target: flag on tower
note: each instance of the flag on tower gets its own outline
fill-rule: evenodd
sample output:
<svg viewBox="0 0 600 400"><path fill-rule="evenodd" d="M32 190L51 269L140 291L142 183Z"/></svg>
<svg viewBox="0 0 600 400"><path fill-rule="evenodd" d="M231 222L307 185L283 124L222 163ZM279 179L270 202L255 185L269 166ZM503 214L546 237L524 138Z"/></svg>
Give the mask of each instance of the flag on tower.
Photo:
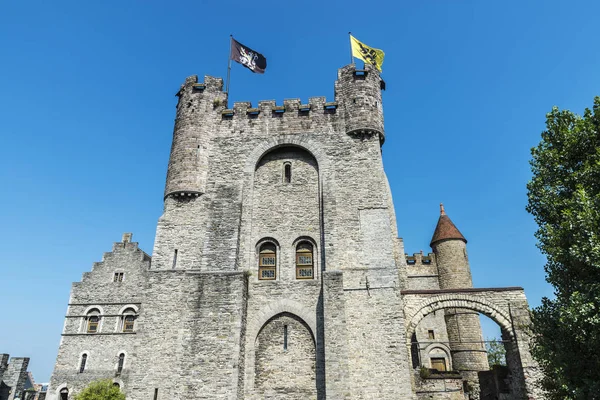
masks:
<svg viewBox="0 0 600 400"><path fill-rule="evenodd" d="M384 58L384 52L380 49L373 48L361 42L355 38L350 34L352 53L353 56L362 60L366 63L376 66L379 71L381 71Z"/></svg>
<svg viewBox="0 0 600 400"><path fill-rule="evenodd" d="M230 59L237 62L241 64L255 73L263 74L267 66L267 62L265 57L261 54L238 42L235 39L231 38L231 42Z"/></svg>

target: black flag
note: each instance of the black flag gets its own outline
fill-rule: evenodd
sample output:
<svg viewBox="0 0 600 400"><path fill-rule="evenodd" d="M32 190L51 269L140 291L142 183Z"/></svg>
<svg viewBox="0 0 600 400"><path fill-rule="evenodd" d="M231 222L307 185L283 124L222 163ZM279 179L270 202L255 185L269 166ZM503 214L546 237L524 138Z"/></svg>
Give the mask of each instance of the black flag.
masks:
<svg viewBox="0 0 600 400"><path fill-rule="evenodd" d="M230 59L237 62L241 64L255 73L263 74L265 71L267 65L266 58L261 54L243 45L235 40L236 39L231 38L231 46Z"/></svg>

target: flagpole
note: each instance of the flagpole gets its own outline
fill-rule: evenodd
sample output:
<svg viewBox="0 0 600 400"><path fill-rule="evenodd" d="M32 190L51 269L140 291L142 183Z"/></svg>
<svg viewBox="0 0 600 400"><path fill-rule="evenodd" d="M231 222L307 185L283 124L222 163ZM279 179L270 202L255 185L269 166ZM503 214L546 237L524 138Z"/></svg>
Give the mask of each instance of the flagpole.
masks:
<svg viewBox="0 0 600 400"><path fill-rule="evenodd" d="M225 93L228 94L229 92L230 79L231 63L231 53L233 36L231 34L230 36L230 47L228 57L228 66L226 84L226 88Z"/></svg>
<svg viewBox="0 0 600 400"><path fill-rule="evenodd" d="M351 32L348 32L349 36L350 44L350 52L351 60L351 64L354 64L354 59L352 51L352 41Z"/></svg>

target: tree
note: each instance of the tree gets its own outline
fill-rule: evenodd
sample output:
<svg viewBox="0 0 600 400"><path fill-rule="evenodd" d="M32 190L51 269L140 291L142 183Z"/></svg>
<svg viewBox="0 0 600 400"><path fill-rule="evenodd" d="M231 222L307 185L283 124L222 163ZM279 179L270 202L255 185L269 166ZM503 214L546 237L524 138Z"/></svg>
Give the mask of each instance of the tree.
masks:
<svg viewBox="0 0 600 400"><path fill-rule="evenodd" d="M535 235L538 240L538 246L547 259L545 267L547 281L555 287L555 299L543 298L541 305L532 311L534 341L533 354L538 361L545 375L543 383L550 399L600 399L600 97L595 97L593 111L586 109L583 116L578 116L567 110L561 111L555 106L547 116L546 127L539 145L532 149L532 179L528 184L528 211L533 215L539 227Z"/></svg>
<svg viewBox="0 0 600 400"><path fill-rule="evenodd" d="M485 343L487 352L488 362L491 369L493 366L500 365L505 366L506 364L505 358L506 352L504 344L496 339L490 339L488 338Z"/></svg>
<svg viewBox="0 0 600 400"><path fill-rule="evenodd" d="M75 396L75 400L125 400L125 395L121 392L119 387L113 384L113 383L110 379L91 382L86 388Z"/></svg>

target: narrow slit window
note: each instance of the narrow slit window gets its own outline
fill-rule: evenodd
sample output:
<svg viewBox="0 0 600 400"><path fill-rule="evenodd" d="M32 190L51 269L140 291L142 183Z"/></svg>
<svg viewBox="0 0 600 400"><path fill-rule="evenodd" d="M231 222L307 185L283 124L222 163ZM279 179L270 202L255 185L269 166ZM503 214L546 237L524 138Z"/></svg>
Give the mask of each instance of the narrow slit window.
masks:
<svg viewBox="0 0 600 400"><path fill-rule="evenodd" d="M83 354L81 358L80 366L79 371L79 373L83 373L85 369L86 365L87 358L87 354Z"/></svg>
<svg viewBox="0 0 600 400"><path fill-rule="evenodd" d="M123 354L122 352L119 356L118 362L117 375L120 375L122 372L124 364L125 356L124 352Z"/></svg>
<svg viewBox="0 0 600 400"><path fill-rule="evenodd" d="M284 325L284 338L283 349L286 350L288 349L288 325Z"/></svg>
<svg viewBox="0 0 600 400"><path fill-rule="evenodd" d="M173 262L172 269L175 269L176 267L177 261L178 251L176 248L174 251Z"/></svg>
<svg viewBox="0 0 600 400"><path fill-rule="evenodd" d="M296 279L313 279L314 273L313 248L312 244L306 242L302 242L297 245L296 251Z"/></svg>
<svg viewBox="0 0 600 400"><path fill-rule="evenodd" d="M286 163L285 165L284 163L284 183L291 183L292 175L292 168L290 163Z"/></svg>
<svg viewBox="0 0 600 400"><path fill-rule="evenodd" d="M428 330L428 338L431 339L435 339L435 335L434 330Z"/></svg>
<svg viewBox="0 0 600 400"><path fill-rule="evenodd" d="M276 273L277 259L276 248L274 244L270 243L265 243L260 247L259 258L259 280L272 280L276 279Z"/></svg>
<svg viewBox="0 0 600 400"><path fill-rule="evenodd" d="M155 388L154 392L154 396L153 400L157 400L158 398L158 388Z"/></svg>

